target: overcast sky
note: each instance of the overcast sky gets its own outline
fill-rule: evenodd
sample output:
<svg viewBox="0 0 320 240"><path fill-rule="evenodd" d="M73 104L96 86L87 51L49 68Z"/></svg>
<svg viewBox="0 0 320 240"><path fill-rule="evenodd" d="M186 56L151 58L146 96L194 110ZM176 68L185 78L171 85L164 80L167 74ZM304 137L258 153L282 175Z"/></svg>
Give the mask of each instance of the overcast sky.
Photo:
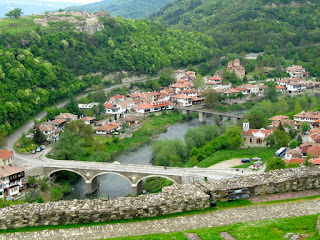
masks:
<svg viewBox="0 0 320 240"><path fill-rule="evenodd" d="M77 3L86 4L88 3L99 2L103 0L44 0L42 1L57 2L70 2Z"/></svg>

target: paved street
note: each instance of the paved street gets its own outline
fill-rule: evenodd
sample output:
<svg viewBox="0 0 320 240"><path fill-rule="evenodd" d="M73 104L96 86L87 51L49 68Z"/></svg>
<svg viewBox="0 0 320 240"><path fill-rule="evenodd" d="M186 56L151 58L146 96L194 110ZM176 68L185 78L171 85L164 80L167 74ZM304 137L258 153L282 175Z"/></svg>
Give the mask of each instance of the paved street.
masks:
<svg viewBox="0 0 320 240"><path fill-rule="evenodd" d="M290 217L294 217L307 215L311 215L320 213L320 200L305 200L307 201L255 206L250 206L216 211L203 214L191 215L179 217L155 220L118 224L103 225L88 227L54 230L47 230L35 232L4 234L0 235L0 240L28 240L32 239L55 240L75 240L102 239L116 237L121 237L159 233L165 233L183 231L189 231L193 229L215 227L243 222L250 222L263 220Z"/></svg>

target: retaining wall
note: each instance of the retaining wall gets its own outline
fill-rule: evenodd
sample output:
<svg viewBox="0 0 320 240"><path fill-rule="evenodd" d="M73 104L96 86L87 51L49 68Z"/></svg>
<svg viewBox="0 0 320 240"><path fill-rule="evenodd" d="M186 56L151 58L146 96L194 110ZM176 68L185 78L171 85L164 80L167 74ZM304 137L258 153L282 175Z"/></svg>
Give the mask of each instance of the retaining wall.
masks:
<svg viewBox="0 0 320 240"><path fill-rule="evenodd" d="M209 207L211 200L218 200L225 196L225 193L240 189L249 189L249 195L258 195L292 191L296 191L316 188L320 188L320 167L311 167L288 169L277 170L266 173L239 177L208 183L198 183L179 185L164 188L162 193L112 199L79 200L29 204L15 205L1 209L0 216L0 229L17 228L44 225L55 225L88 222L101 222L120 219L142 218L175 213L179 212L203 209Z"/></svg>

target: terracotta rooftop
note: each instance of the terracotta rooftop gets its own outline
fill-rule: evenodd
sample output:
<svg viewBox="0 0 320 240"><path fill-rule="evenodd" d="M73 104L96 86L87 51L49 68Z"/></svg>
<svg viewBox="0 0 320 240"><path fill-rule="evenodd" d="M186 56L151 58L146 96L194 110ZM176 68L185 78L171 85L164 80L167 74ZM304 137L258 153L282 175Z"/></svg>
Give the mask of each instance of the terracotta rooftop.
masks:
<svg viewBox="0 0 320 240"><path fill-rule="evenodd" d="M10 166L11 165L7 166L4 166L0 167L0 176L3 177L7 177L14 174L18 174L17 173L25 171L25 169L18 167L14 166Z"/></svg>
<svg viewBox="0 0 320 240"><path fill-rule="evenodd" d="M4 149L1 149L0 152L0 158L3 160L5 160L11 157L12 155L13 157L13 151L9 151Z"/></svg>
<svg viewBox="0 0 320 240"><path fill-rule="evenodd" d="M290 119L289 116L283 115L277 115L271 118L268 119L271 121L283 121L285 119Z"/></svg>
<svg viewBox="0 0 320 240"><path fill-rule="evenodd" d="M86 121L91 121L96 119L96 118L88 116L84 116L86 117L81 118L81 120Z"/></svg>
<svg viewBox="0 0 320 240"><path fill-rule="evenodd" d="M143 109L148 109L153 107L155 106L153 106L149 103L146 103L142 104L136 107L136 108Z"/></svg>
<svg viewBox="0 0 320 240"><path fill-rule="evenodd" d="M117 94L117 95L112 96L112 98L116 99L114 100L125 99L126 97L126 96Z"/></svg>
<svg viewBox="0 0 320 240"><path fill-rule="evenodd" d="M78 116L70 113L61 113L61 114L55 117L55 119L70 119L75 118Z"/></svg>
<svg viewBox="0 0 320 240"><path fill-rule="evenodd" d="M318 146L313 146L308 149L307 154L309 154L313 156L314 157L319 157L320 155L320 146L316 145Z"/></svg>
<svg viewBox="0 0 320 240"><path fill-rule="evenodd" d="M172 98L183 99L191 99L193 98L185 94L178 94L173 96L172 97Z"/></svg>

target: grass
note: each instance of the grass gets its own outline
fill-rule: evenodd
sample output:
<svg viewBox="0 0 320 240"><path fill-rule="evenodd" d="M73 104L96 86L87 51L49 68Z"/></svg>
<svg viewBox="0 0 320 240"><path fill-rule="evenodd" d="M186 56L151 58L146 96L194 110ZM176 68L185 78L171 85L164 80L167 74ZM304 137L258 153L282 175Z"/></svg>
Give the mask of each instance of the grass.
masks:
<svg viewBox="0 0 320 240"><path fill-rule="evenodd" d="M201 214L228 208L242 207L252 205L258 205L279 204L289 202L308 200L316 199L320 199L320 195L315 195L317 196L313 196L297 198L281 200L272 201L259 203L253 203L249 200L245 199L242 199L230 202L217 202L217 206L214 208L208 208L201 210L196 210L178 213L147 218L140 219L142 218L128 219L117 220L102 222L81 223L77 224L57 225L44 226L28 227L14 229L0 230L0 234L8 233L21 232L26 232L46 230L76 228L93 226L109 224L115 224L124 223L137 222L149 220L159 220L163 219L170 218L185 216L197 214ZM155 238L158 239L163 239L161 238ZM149 239L148 237L144 239Z"/></svg>
<svg viewBox="0 0 320 240"><path fill-rule="evenodd" d="M42 28L41 26L34 23L33 20L37 17L35 16L28 16L26 17L22 17L18 19L14 19L6 18L0 20L0 34L7 32L13 34L26 33L30 32L38 27Z"/></svg>
<svg viewBox="0 0 320 240"><path fill-rule="evenodd" d="M269 159L274 156L274 154L277 149L266 147L264 148L244 148L233 150L221 150L217 152L210 157L207 158L203 160L199 163L196 165L199 167L203 167L205 168L221 162L235 158L249 158L258 157L262 159L260 160L264 163ZM235 167L239 168L243 168L252 165L252 163L247 163L249 164L243 164Z"/></svg>
<svg viewBox="0 0 320 240"><path fill-rule="evenodd" d="M284 235L289 232L294 233L305 234L309 236L307 239L314 240L320 238L316 230L316 222L318 217L318 213L317 215L311 215L299 217L284 218L269 220L258 221L246 223L240 223L219 227L197 229L190 231L185 231L188 232L197 233L202 240L220 240L224 239L220 237L220 232L227 232L237 239L258 240L271 240L283 239ZM187 239L182 232L175 232L177 233L159 234L154 234L139 236L116 238L111 239L124 240L134 240L141 239L145 240L172 239L185 240Z"/></svg>

